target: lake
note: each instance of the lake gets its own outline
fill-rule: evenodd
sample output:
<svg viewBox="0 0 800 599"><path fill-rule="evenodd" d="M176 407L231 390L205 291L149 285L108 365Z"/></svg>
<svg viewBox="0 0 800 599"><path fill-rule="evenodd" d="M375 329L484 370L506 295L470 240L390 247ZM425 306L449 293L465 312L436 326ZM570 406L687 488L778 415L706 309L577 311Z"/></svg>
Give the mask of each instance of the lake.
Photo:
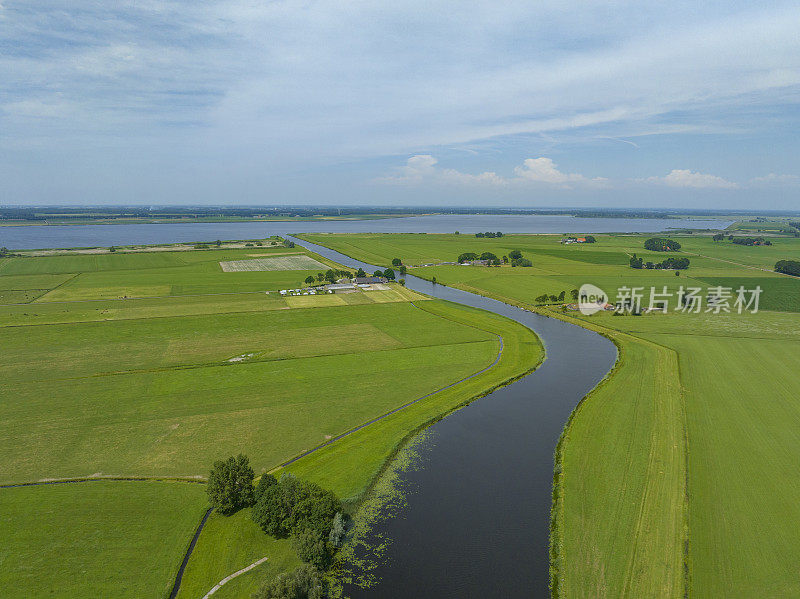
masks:
<svg viewBox="0 0 800 599"><path fill-rule="evenodd" d="M584 234L618 232L631 233L635 232L648 233L665 231L671 228L724 229L733 221L706 220L599 218L578 218L570 216L530 215L449 215L445 214L371 220L339 221L249 222L217 223L163 223L100 225L6 226L0 227L0 246L18 250L27 249L59 248L211 241L218 239L261 239L269 236L309 232L354 233L439 233L497 231L516 233Z"/></svg>

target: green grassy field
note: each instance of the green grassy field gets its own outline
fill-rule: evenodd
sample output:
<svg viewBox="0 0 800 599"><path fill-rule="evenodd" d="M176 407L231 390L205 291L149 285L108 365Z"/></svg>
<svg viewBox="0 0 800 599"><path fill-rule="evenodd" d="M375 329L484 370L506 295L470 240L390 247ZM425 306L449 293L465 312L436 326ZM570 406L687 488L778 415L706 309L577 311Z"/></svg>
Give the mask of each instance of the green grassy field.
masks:
<svg viewBox="0 0 800 599"><path fill-rule="evenodd" d="M206 508L205 485L178 482L110 481L94 481L82 483L47 485L0 489L0 585L2 597L26 599L33 597L118 597L122 598L161 597L168 595L183 553Z"/></svg>
<svg viewBox="0 0 800 599"><path fill-rule="evenodd" d="M284 297L264 291L297 286L311 271L224 272L218 262L271 253L267 248L190 251L63 255L0 260L0 293L14 300L0 306L0 345L5 352L0 368L0 419L5 433L0 440L0 483L105 475L205 477L213 460L243 451L261 473L354 427L484 369L497 360L501 333L511 349L492 370L437 394L293 464L290 470L332 488L352 506L364 493L384 463L411 432L497 384L534 366L542 356L536 336L517 324L485 313L431 300L394 284L388 290L341 295ZM0 550L0 575L11 581L26 575L19 597L49 594L56 580L70 579L63 596L106 596L131 573L148 567L149 575L130 587L130 596L164 596L205 503L202 485L107 482L0 489L0 499L23 529L12 532L16 543ZM201 596L225 576L268 554L267 563L223 587L217 597L248 597L265 578L297 564L293 549L260 533L243 512L229 518L212 516L186 571L182 596ZM85 562L98 550L86 539L134 535L123 576L112 566L120 547L95 563L97 583L80 587ZM37 496L57 507L59 500L71 504L65 512L75 523L62 536L55 528L38 529ZM45 561L29 561L30 570L22 573L20 542L39 549L48 560L49 574L39 577ZM56 550L81 541L85 546L75 560L48 559L48 542ZM152 507L159 488L173 494L156 510ZM158 531L172 520L177 523L165 544ZM182 500L176 489L191 489L192 497ZM277 248L272 254L286 256L286 248ZM309 256L300 248L291 256Z"/></svg>
<svg viewBox="0 0 800 599"><path fill-rule="evenodd" d="M746 247L691 234L678 237L692 265L677 278L672 271L636 271L627 267L627 256L635 252L647 260L663 256L642 251L643 236L597 236L597 244L563 247L555 236L507 236L497 240L451 235L309 235L305 238L359 258L381 264L398 256L410 265L453 260L462 251L491 251L500 256L516 248L533 261L532 269L441 266L410 269L411 273L531 308L537 295L565 291L590 281L614 295L620 285L675 289L684 286L763 287L759 314L657 314L617 317L606 314L577 318L575 313L551 313L601 331L613 338L621 348L621 359L612 376L588 397L574 414L563 438L555 517L556 572L559 597L797 597L800 593L796 569L800 554L794 523L799 517L800 477L795 470L800 456L800 337L800 281L770 272L778 259L798 259L800 239L773 238L774 246Z"/></svg>

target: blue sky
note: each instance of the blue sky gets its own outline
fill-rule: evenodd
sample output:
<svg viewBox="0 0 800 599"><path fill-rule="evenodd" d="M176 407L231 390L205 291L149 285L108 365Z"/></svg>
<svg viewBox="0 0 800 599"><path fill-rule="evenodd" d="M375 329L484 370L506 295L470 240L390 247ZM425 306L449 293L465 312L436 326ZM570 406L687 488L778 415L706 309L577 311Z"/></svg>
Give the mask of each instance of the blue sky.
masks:
<svg viewBox="0 0 800 599"><path fill-rule="evenodd" d="M399 3L237 0L200 2L138 0L134 2L0 0L0 204L325 204L684 207L800 209L800 5L796 2L425 2L410 0Z"/></svg>

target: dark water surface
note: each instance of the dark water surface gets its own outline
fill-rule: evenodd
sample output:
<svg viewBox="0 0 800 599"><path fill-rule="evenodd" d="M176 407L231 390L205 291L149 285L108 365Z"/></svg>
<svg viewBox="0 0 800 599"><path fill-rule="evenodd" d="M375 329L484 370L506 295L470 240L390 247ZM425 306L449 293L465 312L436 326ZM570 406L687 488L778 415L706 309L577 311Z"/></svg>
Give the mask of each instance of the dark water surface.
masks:
<svg viewBox="0 0 800 599"><path fill-rule="evenodd" d="M381 581L371 589L347 588L352 598L549 597L549 526L554 449L568 416L581 399L604 377L616 361L616 348L608 339L586 329L525 311L488 298L407 276L407 287L446 300L484 309L512 318L535 331L545 345L547 358L535 372L452 414L430 428L431 436L423 443L424 468L402 474L401 486L412 491L399 515L379 524L374 532L391 540L383 563L374 573ZM340 263L372 272L375 268L318 245L295 239L297 243Z"/></svg>
<svg viewBox="0 0 800 599"><path fill-rule="evenodd" d="M218 223L166 223L106 225L0 226L0 246L12 249L36 249L189 242L237 239L257 239L269 236L305 232L357 233L451 233L457 230L463 233L500 230L506 233L550 233L657 232L676 227L709 228L726 228L731 221L703 220L598 218L578 218L567 216L524 215L432 215L424 216L368 220L340 221L250 222Z"/></svg>

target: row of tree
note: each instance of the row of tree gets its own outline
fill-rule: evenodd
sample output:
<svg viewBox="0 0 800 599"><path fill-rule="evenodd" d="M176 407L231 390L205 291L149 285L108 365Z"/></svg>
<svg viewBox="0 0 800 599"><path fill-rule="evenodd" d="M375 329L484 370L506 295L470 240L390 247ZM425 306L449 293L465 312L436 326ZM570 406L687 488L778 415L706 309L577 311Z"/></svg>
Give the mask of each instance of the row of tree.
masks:
<svg viewBox="0 0 800 599"><path fill-rule="evenodd" d="M512 267L522 266L523 267L528 267L532 266L532 262L528 259L524 258L520 250L513 250L500 258L493 253L488 251L479 254L472 252L465 252L459 255L457 261L461 264L476 261L476 260L487 261L489 265L498 266L502 263L506 265L510 263Z"/></svg>
<svg viewBox="0 0 800 599"><path fill-rule="evenodd" d="M630 267L636 269L662 269L681 270L689 268L690 263L689 259L684 257L678 258L671 257L667 258L661 262L656 263L649 261L645 263L643 258L633 254L629 261Z"/></svg>
<svg viewBox="0 0 800 599"><path fill-rule="evenodd" d="M649 238L644 243L644 248L650 251L677 251L681 249L681 244L675 240L666 238Z"/></svg>
<svg viewBox="0 0 800 599"><path fill-rule="evenodd" d="M737 237L732 239L733 244L748 246L761 246L759 245L771 246L773 242L763 237Z"/></svg>
<svg viewBox="0 0 800 599"><path fill-rule="evenodd" d="M229 515L243 508L252 506L251 518L264 532L277 538L289 538L299 558L307 564L293 572L281 575L266 584L255 596L259 599L286 599L298 597L325 597L326 585L320 571L328 567L336 550L342 545L347 525L341 502L334 493L311 482L298 479L289 473L284 473L280 479L265 473L254 487L254 473L246 456L240 455L214 463L209 478L207 488L210 503L220 514Z"/></svg>
<svg viewBox="0 0 800 599"><path fill-rule="evenodd" d="M499 232L480 232L475 234L475 237L480 238L499 238L503 237L504 233L497 231Z"/></svg>
<svg viewBox="0 0 800 599"><path fill-rule="evenodd" d="M543 294L535 298L536 304L559 303L564 303L566 296L566 291L562 291L558 295L552 294ZM579 289L573 289L570 291L570 295L573 301L577 301L579 294Z"/></svg>
<svg viewBox="0 0 800 599"><path fill-rule="evenodd" d="M324 273L318 272L316 276L310 275L305 279L305 283L310 284L327 282L329 283L333 283L340 278L348 278L354 276L351 270L329 269ZM365 274L359 275L355 276L365 276Z"/></svg>
<svg viewBox="0 0 800 599"><path fill-rule="evenodd" d="M775 264L774 271L782 273L800 277L800 261L792 260L780 260Z"/></svg>

